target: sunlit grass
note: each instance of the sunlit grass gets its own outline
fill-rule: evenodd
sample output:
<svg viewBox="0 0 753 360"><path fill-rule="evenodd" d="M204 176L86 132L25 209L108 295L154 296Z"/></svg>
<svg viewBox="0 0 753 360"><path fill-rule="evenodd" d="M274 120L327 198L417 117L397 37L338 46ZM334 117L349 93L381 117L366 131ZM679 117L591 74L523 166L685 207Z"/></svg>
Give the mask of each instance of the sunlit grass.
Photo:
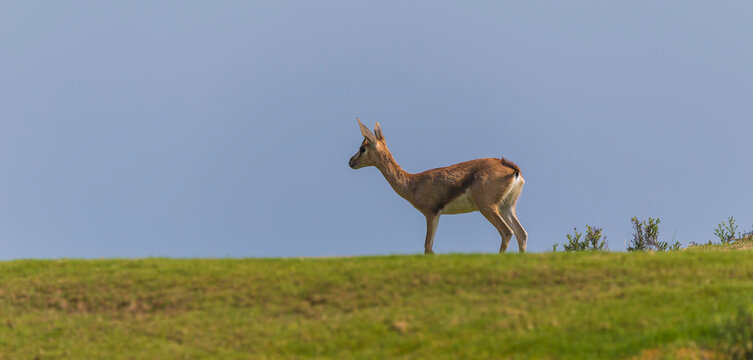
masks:
<svg viewBox="0 0 753 360"><path fill-rule="evenodd" d="M91 260L15 261L0 263L0 358L197 358L375 358L620 358L657 353L664 357L683 352L717 351L716 331L721 321L753 302L753 251L685 251L662 253L553 253L541 254L402 256L314 259Z"/></svg>

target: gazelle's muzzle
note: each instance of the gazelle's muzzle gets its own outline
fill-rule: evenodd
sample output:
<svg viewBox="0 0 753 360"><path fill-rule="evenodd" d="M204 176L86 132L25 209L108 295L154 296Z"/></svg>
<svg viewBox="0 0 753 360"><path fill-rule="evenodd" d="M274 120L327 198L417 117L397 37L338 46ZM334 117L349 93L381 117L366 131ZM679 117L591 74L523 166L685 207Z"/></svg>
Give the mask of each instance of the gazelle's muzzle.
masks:
<svg viewBox="0 0 753 360"><path fill-rule="evenodd" d="M349 166L353 169L357 169L356 164L356 159L357 155L356 155L352 157L351 157L349 161Z"/></svg>

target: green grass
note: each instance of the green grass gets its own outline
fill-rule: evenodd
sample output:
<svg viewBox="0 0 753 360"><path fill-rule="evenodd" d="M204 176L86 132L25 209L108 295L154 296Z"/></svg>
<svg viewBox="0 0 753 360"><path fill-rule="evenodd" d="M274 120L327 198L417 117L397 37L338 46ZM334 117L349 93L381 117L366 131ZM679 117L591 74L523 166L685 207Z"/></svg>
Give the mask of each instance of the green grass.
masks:
<svg viewBox="0 0 753 360"><path fill-rule="evenodd" d="M624 358L659 353L661 358L677 356L686 350L719 352L718 328L741 307L753 305L753 251L683 251L664 253L565 253L482 255L398 256L318 259L78 260L29 260L0 262L0 358L70 358L87 359L228 358L283 359L308 358L358 359L414 358L443 359L478 358L549 358L553 359Z"/></svg>

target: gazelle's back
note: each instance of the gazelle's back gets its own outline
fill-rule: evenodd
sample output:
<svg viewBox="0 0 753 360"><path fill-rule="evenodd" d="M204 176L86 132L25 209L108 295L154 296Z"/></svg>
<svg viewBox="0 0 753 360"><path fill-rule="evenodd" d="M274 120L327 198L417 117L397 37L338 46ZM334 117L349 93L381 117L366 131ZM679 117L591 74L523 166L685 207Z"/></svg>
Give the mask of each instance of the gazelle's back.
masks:
<svg viewBox="0 0 753 360"><path fill-rule="evenodd" d="M494 187L489 195L485 195L487 191L475 194L475 197L488 196L501 200L504 195L505 191L519 174L519 167L508 160L496 158L483 158L464 162L445 167L432 169L413 175L412 190L414 207L421 211L440 212L444 214L455 214L471 212L478 210L475 205L476 201L471 191L475 188Z"/></svg>

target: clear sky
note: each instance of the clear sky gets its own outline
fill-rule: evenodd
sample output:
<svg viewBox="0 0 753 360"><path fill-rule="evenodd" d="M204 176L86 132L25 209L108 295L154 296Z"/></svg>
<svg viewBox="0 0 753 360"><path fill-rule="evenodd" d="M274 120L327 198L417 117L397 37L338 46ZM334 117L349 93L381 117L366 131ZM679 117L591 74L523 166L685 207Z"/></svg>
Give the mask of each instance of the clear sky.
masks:
<svg viewBox="0 0 753 360"><path fill-rule="evenodd" d="M737 1L509 1L505 2L313 1L257 1L118 1L64 2L2 1L0 12L0 259L36 257L285 257L409 253L423 252L424 217L393 192L376 168L350 169L347 163L362 141L355 116L371 126L379 120L393 155L406 171L417 172L475 158L505 156L520 165L526 181L517 214L529 234L528 251L548 251L575 227L602 226L612 250L624 250L631 233L630 217L661 217L660 239L703 242L713 238L714 226L732 215L748 231L753 223L753 3ZM435 241L435 252L494 252L500 247L497 231L478 213L442 217ZM508 251L518 251L514 239Z"/></svg>

